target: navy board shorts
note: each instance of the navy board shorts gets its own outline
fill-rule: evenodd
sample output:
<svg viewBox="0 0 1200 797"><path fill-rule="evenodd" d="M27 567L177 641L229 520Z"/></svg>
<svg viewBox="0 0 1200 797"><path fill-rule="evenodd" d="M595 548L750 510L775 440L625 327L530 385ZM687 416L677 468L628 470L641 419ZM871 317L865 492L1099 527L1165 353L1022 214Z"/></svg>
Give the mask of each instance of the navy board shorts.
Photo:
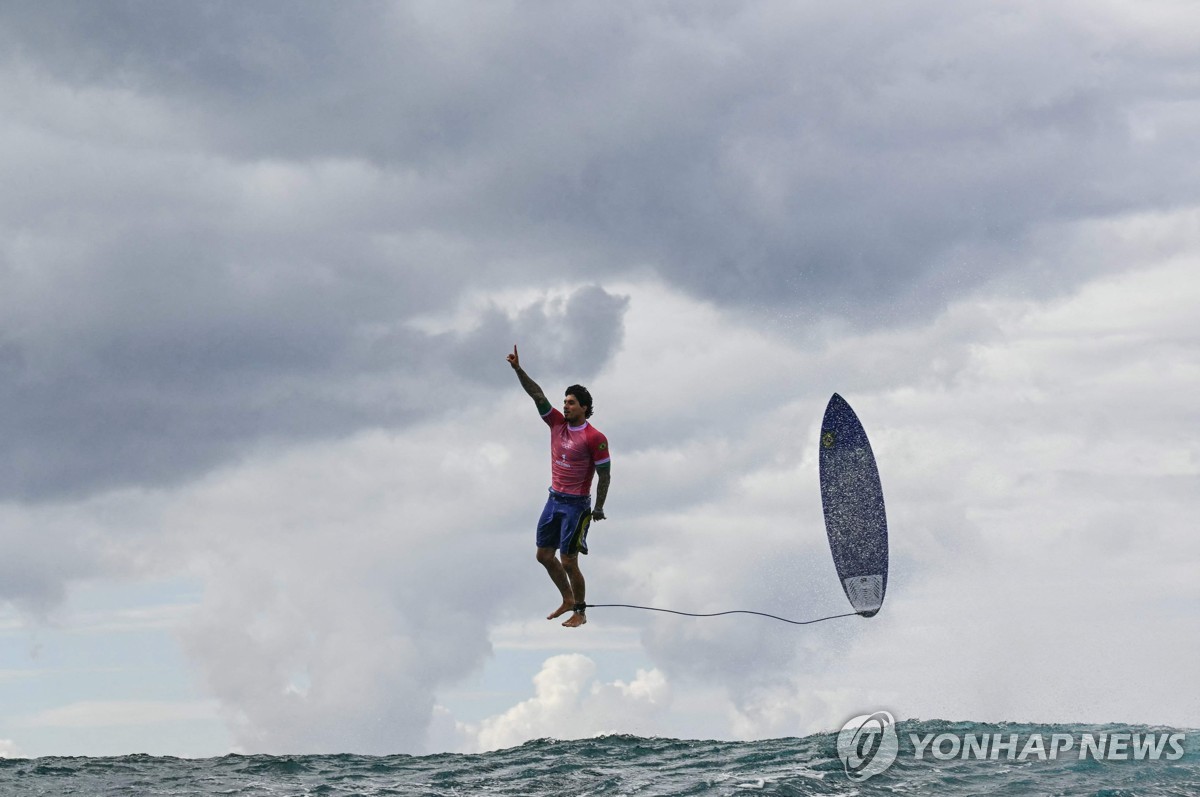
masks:
<svg viewBox="0 0 1200 797"><path fill-rule="evenodd" d="M575 496L551 490L549 496L538 523L536 538L536 545L540 548L557 548L565 557L588 553L586 539L591 517L590 495Z"/></svg>

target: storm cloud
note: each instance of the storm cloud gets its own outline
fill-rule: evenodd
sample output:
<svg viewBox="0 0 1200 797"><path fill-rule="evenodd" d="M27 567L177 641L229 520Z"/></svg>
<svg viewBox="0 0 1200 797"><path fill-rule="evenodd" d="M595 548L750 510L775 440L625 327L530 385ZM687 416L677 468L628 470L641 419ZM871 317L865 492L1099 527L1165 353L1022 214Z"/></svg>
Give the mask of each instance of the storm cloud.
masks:
<svg viewBox="0 0 1200 797"><path fill-rule="evenodd" d="M532 3L510 6L438 3L328 5L201 3L178 7L130 2L21 5L3 12L3 124L5 197L0 341L5 449L1 495L35 498L191 474L236 456L250 440L320 437L422 417L421 400L401 386L421 355L448 362L450 372L479 371L479 347L440 348L404 324L415 313L452 308L466 286L482 291L527 283L610 279L649 271L697 297L766 312L838 316L868 325L908 323L1028 260L1012 256L1046 228L1129 211L1168 208L1196 200L1190 121L1179 116L1191 51L1163 26L1134 26L1122 8L1013 6L999 9L930 2L853 18L812 4L772 3L737 9L661 3L638 7ZM1059 263L1053 275L1025 282L1058 291L1075 280ZM601 341L584 335L593 367L607 355ZM489 316L475 338L505 335Z"/></svg>

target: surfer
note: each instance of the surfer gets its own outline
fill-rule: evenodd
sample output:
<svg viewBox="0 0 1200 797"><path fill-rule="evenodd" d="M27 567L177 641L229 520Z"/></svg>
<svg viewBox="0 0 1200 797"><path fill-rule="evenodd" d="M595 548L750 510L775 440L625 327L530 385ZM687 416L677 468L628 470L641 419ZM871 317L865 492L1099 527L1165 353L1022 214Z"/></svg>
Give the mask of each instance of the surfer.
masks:
<svg viewBox="0 0 1200 797"><path fill-rule="evenodd" d="M572 385L565 390L562 412L554 408L541 389L521 368L516 345L507 358L522 386L534 401L540 415L551 431L551 464L552 480L548 498L538 523L536 537L537 559L545 568L562 597L562 604L546 617L551 620L571 611L573 615L561 624L566 627L579 627L586 623L585 582L578 565L578 554L588 554L586 539L590 520L604 520L603 508L610 483L610 459L606 437L588 422L593 412L593 400L587 389L580 385ZM593 474L598 474L596 502L594 509L589 505Z"/></svg>

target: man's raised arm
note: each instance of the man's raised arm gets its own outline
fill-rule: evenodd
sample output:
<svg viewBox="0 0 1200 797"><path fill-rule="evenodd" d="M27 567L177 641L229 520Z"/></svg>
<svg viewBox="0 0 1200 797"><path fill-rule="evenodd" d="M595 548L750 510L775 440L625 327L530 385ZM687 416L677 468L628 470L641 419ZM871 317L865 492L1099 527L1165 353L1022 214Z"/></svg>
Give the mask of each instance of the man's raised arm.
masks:
<svg viewBox="0 0 1200 797"><path fill-rule="evenodd" d="M524 371L520 366L517 347L514 343L513 352L507 356L507 360L516 373L523 388L534 401L539 413L543 415L550 410L552 405L545 396L542 390Z"/></svg>

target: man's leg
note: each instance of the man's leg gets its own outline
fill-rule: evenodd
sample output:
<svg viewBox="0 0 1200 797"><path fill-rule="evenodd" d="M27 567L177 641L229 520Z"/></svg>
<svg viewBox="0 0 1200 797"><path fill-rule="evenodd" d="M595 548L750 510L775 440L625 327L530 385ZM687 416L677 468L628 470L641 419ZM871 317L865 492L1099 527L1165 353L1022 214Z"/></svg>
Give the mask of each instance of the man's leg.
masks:
<svg viewBox="0 0 1200 797"><path fill-rule="evenodd" d="M561 593L563 601L560 607L547 616L547 619L553 619L573 609L574 603L572 588L568 574L555 555L557 549L553 547L537 547L537 559L546 569L552 580Z"/></svg>
<svg viewBox="0 0 1200 797"><path fill-rule="evenodd" d="M569 582L574 604L580 604L585 603L585 581L578 565L578 555L563 555L561 565ZM576 612L562 624L566 627L579 627L587 622L584 612L580 611Z"/></svg>

